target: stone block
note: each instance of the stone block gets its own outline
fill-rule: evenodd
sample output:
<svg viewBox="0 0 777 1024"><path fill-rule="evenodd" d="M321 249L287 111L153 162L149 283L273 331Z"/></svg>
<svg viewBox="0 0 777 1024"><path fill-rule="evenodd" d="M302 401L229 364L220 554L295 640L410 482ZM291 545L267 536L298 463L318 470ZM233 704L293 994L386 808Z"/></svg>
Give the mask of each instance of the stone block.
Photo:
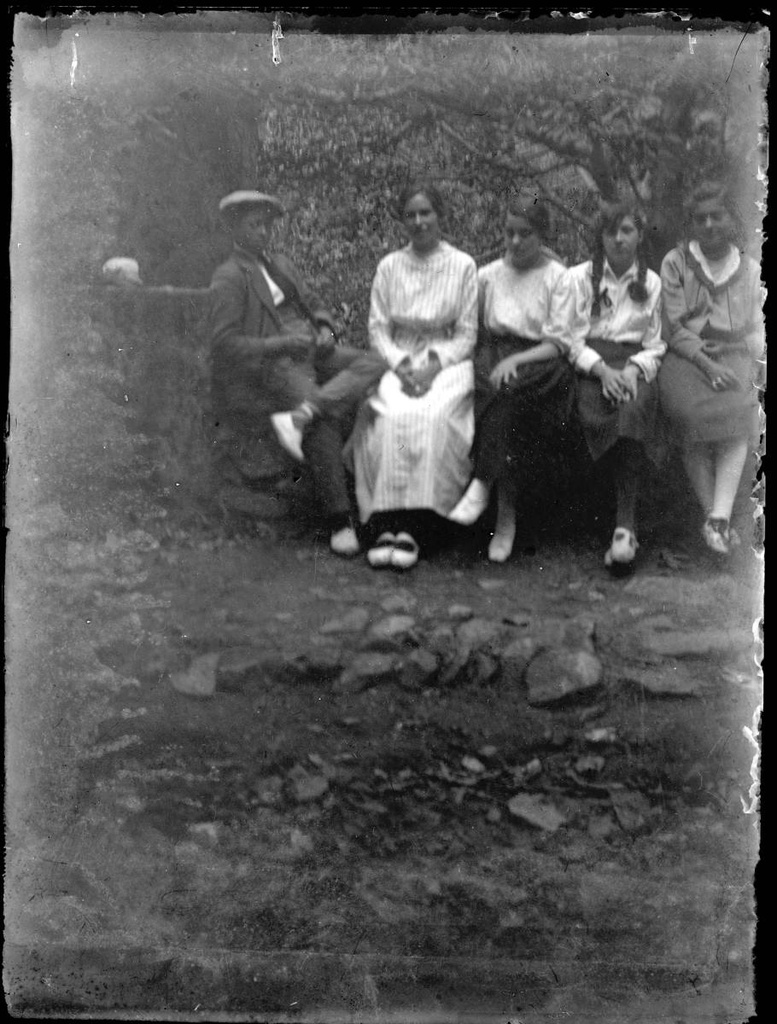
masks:
<svg viewBox="0 0 777 1024"><path fill-rule="evenodd" d="M401 681L401 661L395 654L368 651L357 654L333 685L333 692L338 693L356 693L372 686Z"/></svg>
<svg viewBox="0 0 777 1024"><path fill-rule="evenodd" d="M552 649L542 652L531 661L526 673L526 678L529 690L528 701L533 706L551 705L594 690L600 685L602 677L602 665L596 656L585 650Z"/></svg>

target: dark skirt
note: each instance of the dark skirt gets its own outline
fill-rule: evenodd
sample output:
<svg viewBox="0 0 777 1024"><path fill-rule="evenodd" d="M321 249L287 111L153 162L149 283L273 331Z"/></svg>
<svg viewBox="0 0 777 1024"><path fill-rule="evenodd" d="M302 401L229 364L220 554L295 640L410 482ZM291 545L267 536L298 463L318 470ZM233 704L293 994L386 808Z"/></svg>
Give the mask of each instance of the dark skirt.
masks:
<svg viewBox="0 0 777 1024"><path fill-rule="evenodd" d="M564 357L520 366L516 377L497 388L490 382L489 374L503 358L538 345L538 341L514 336L493 337L479 349L476 359L476 388L475 397L476 435L473 450L476 477L490 484L508 470L519 477L540 476L559 467L550 464L562 461L575 446L567 443L576 423L575 408L575 373Z"/></svg>
<svg viewBox="0 0 777 1024"><path fill-rule="evenodd" d="M657 465L663 461L666 447L660 425L658 388L655 382L648 383L639 377L637 399L621 403L611 402L603 395L601 381L594 377L579 377L577 383L578 410L586 442L592 459L596 461L606 454L619 439L629 439L641 443L647 456ZM619 343L604 339L590 338L585 343L600 355L610 367L620 370L625 366L630 357L643 350L641 345Z"/></svg>
<svg viewBox="0 0 777 1024"><path fill-rule="evenodd" d="M744 343L732 341L730 348L726 348L717 359L718 363L734 371L739 382L739 389L713 390L706 374L689 360L670 351L664 358L658 379L661 410L676 440L686 443L722 442L745 438L755 447L759 442L758 401L756 383L756 364Z"/></svg>

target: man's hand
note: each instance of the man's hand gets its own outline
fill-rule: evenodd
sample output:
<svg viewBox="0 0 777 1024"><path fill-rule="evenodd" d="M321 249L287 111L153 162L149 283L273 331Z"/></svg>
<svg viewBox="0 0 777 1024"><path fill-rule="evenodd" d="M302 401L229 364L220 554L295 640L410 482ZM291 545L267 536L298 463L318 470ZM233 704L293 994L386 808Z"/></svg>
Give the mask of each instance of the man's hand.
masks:
<svg viewBox="0 0 777 1024"><path fill-rule="evenodd" d="M324 353L332 351L336 345L336 341L334 333L328 325L319 326L315 341L316 347L321 353L322 349Z"/></svg>
<svg viewBox="0 0 777 1024"><path fill-rule="evenodd" d="M310 336L302 333L298 334L291 333L287 335L278 335L263 339L265 350L271 354L286 355L303 358L309 355L312 345Z"/></svg>

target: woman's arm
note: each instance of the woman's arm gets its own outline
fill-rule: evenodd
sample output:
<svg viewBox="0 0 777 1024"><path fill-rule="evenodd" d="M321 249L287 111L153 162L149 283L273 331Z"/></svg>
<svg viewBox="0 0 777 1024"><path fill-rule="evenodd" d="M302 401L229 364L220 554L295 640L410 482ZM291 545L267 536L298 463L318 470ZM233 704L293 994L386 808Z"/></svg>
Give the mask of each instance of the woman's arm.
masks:
<svg viewBox="0 0 777 1024"><path fill-rule="evenodd" d="M550 311L543 333L546 341L556 347L575 367L581 374L590 373L601 358L595 351L586 345L586 339L590 331L591 321L590 311L592 296L590 285L590 264L583 264L566 271L560 278L551 296Z"/></svg>
<svg viewBox="0 0 777 1024"><path fill-rule="evenodd" d="M661 271L663 336L672 352L701 366L705 358L702 352L704 341L693 327L698 325L693 323L694 310L689 308L684 286L686 273L693 273L687 268L682 250L676 248L666 255L662 263ZM698 323L699 330L704 324Z"/></svg>
<svg viewBox="0 0 777 1024"><path fill-rule="evenodd" d="M497 363L490 375L491 382L497 387L518 375L516 371L522 366L538 362L551 361L559 358L561 353L558 347L550 341L543 341L524 351L518 352L506 357Z"/></svg>
<svg viewBox="0 0 777 1024"><path fill-rule="evenodd" d="M545 340L530 348L515 354L509 357L513 362L515 366L520 366L537 362L551 361L560 357L561 354L559 348L551 341Z"/></svg>
<svg viewBox="0 0 777 1024"><path fill-rule="evenodd" d="M409 362L407 353L393 342L391 333L390 298L388 269L385 262L380 262L372 286L370 308L368 323L368 331L370 344L386 361L395 371L402 362Z"/></svg>
<svg viewBox="0 0 777 1024"><path fill-rule="evenodd" d="M749 280L749 297L748 306L752 311L752 317L745 332L745 340L751 357L757 361L763 361L765 353L765 332L763 314L763 306L766 296L766 292L761 283L760 268L756 265L754 271Z"/></svg>
<svg viewBox="0 0 777 1024"><path fill-rule="evenodd" d="M471 358L475 348L478 326L478 287L476 266L473 259L469 258L461 275L459 308L452 337L443 343L434 344L430 349L430 353L435 353L443 369Z"/></svg>
<svg viewBox="0 0 777 1024"><path fill-rule="evenodd" d="M597 352L585 343L591 328L591 312L592 292L589 262L570 269L559 279L551 300L551 312L544 332L546 336L545 340L559 348L580 374L600 379L603 396L614 402L627 401L632 395L623 379L622 372L612 369Z"/></svg>
<svg viewBox="0 0 777 1024"><path fill-rule="evenodd" d="M650 318L642 339L642 351L631 357L627 365L635 365L642 376L648 383L655 379L662 359L667 349L667 345L662 336L662 317L661 284L659 279L655 275L649 274L647 282L648 292L648 297L647 301L650 305Z"/></svg>

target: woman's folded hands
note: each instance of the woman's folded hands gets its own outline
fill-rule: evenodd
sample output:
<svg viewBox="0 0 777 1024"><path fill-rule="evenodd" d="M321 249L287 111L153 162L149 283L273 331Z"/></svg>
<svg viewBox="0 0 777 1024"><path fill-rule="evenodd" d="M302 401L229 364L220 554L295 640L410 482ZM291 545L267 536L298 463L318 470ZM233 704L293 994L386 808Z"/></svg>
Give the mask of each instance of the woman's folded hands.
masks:
<svg viewBox="0 0 777 1024"><path fill-rule="evenodd" d="M432 351L429 356L426 364L417 368L413 368L409 360L402 362L395 371L400 379L404 393L412 397L421 397L429 391L435 379L441 371L442 367L438 356Z"/></svg>
<svg viewBox="0 0 777 1024"><path fill-rule="evenodd" d="M629 364L621 370L616 370L601 360L594 366L593 371L600 380L604 397L615 403L629 402L637 397L639 370L634 364Z"/></svg>

